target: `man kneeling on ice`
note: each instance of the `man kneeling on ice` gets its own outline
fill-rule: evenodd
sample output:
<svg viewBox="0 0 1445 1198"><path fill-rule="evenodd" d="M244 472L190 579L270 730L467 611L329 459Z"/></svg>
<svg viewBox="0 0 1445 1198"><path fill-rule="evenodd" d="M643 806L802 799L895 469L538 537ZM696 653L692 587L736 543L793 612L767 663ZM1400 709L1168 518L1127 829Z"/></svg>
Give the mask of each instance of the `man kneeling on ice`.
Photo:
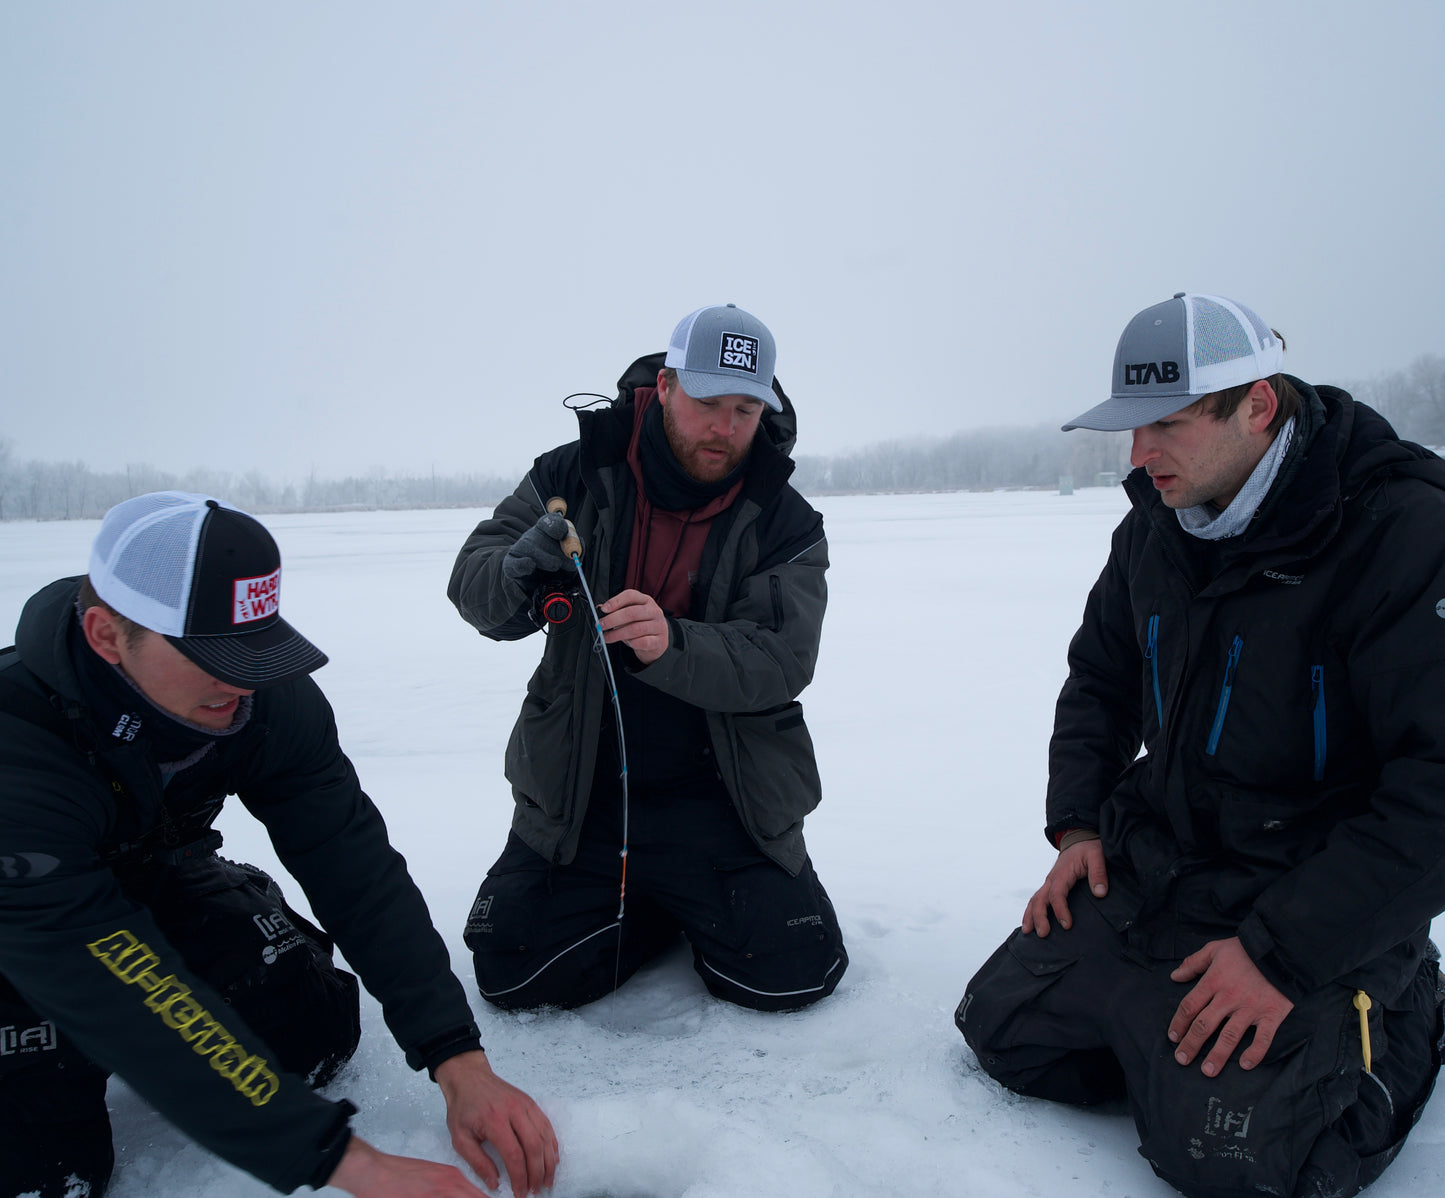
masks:
<svg viewBox="0 0 1445 1198"><path fill-rule="evenodd" d="M1375 1179L1400 1149L1431 1091L1441 1061L1441 979L1428 925L1445 907L1445 464L1344 392L1282 374L1283 340L1241 303L1182 293L1135 316L1118 342L1111 398L1064 427L1133 431L1128 513L1072 642L1050 750L1046 832L1059 855L1015 932L969 983L955 1020L985 1071L1019 1093L1081 1104L1128 1097L1146 1157L1160 1176L1189 1195L1349 1196Z"/></svg>
<svg viewBox="0 0 1445 1198"><path fill-rule="evenodd" d="M550 629L505 756L515 804L511 836L480 888L465 930L482 996L499 1007L576 1006L604 995L684 934L691 944L695 969L713 995L760 1011L800 1008L832 993L847 965L839 924L804 846L803 821L822 795L813 749L797 697L813 676L826 602L827 547L821 517L788 483L797 425L792 405L774 378L774 337L756 317L729 305L699 309L677 325L668 351L638 359L619 380L619 397L603 410L578 412L580 439L539 457L527 477L463 545L447 592L465 619L486 636L503 641ZM580 535L579 559L568 552L569 521L547 506L555 496ZM581 589L584 579L601 612L597 634Z"/></svg>
<svg viewBox="0 0 1445 1198"><path fill-rule="evenodd" d="M164 491L127 500L107 513L93 546L88 575L53 582L26 603L12 648L0 651L0 1191L49 1198L100 1198L115 1164L104 1091L112 1071L204 1147L282 1191L328 1185L365 1197L481 1194L455 1167L381 1153L348 1131L352 1105L315 1094L355 1052L360 1034L357 980L332 964L332 937L373 995L413 1069L426 1068L441 1087L454 1148L491 1187L500 1179L482 1144L496 1147L517 1196L551 1185L558 1155L553 1129L535 1102L491 1072L463 992L417 888L339 745L331 708L309 675L328 659L280 617L280 556L271 535L252 517L206 496ZM300 884L325 932L292 910L265 872L217 856L222 837L211 826L232 793L265 825L281 861Z"/></svg>

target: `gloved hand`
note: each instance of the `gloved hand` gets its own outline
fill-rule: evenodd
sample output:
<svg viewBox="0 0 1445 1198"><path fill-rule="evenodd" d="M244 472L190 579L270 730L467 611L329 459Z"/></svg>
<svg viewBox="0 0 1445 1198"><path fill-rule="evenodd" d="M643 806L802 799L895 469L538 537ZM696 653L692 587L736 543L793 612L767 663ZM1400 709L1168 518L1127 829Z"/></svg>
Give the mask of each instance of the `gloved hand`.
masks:
<svg viewBox="0 0 1445 1198"><path fill-rule="evenodd" d="M563 552L560 542L568 536L569 528L567 519L559 513L546 513L512 545L505 555L501 567L503 576L510 581L526 588L535 577L561 573L569 568L570 560Z"/></svg>

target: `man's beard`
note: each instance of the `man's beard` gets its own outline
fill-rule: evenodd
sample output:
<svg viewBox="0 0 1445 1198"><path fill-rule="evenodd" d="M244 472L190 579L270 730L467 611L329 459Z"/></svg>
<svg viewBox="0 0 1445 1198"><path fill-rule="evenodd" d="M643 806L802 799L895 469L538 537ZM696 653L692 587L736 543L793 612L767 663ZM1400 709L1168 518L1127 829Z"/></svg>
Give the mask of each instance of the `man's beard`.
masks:
<svg viewBox="0 0 1445 1198"><path fill-rule="evenodd" d="M747 447L737 448L726 440L688 441L677 427L670 406L664 405L662 409L664 431L674 456L684 471L696 481L710 483L719 481L737 469L747 452ZM727 456L718 462L702 456L702 449L714 449L723 451Z"/></svg>

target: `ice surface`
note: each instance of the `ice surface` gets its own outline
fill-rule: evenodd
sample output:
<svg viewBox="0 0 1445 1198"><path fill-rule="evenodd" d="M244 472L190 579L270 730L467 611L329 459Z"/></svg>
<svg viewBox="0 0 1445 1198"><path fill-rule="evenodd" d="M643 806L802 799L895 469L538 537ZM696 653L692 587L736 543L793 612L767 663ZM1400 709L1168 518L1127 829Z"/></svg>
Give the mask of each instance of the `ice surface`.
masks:
<svg viewBox="0 0 1445 1198"><path fill-rule="evenodd" d="M562 1139L557 1198L818 1198L835 1195L1173 1195L1137 1153L1132 1123L1119 1112L1079 1112L1010 1095L978 1071L951 1019L966 980L1014 925L1052 856L1041 834L1046 745L1067 645L1126 501L1119 490L1083 489L1068 497L1043 492L835 497L821 500L831 544L830 603L817 678L802 696L819 757L826 799L808 823L809 849L841 919L853 963L834 997L803 1013L763 1016L710 999L682 951L641 973L614 996L579 1012L502 1015L479 1003L459 932L479 880L505 840L511 804L501 770L502 751L540 644L485 642L460 620L443 593L454 553L482 511L372 512L269 517L284 554L284 614L332 657L317 677L336 709L343 741L420 883L473 1001L495 1069L544 1104ZM361 1051L329 1092L358 1104L358 1131L384 1149L453 1162L436 1087L408 1069L369 1000ZM190 1144L118 1083L110 1091L119 1152L114 1198L248 1198L272 1191ZM6 641L25 597L50 579L83 571L95 522L0 524L0 628ZM1445 1102L1436 1100L1370 1198L1445 1193ZM264 835L235 802L222 819L229 854L277 869Z"/></svg>

